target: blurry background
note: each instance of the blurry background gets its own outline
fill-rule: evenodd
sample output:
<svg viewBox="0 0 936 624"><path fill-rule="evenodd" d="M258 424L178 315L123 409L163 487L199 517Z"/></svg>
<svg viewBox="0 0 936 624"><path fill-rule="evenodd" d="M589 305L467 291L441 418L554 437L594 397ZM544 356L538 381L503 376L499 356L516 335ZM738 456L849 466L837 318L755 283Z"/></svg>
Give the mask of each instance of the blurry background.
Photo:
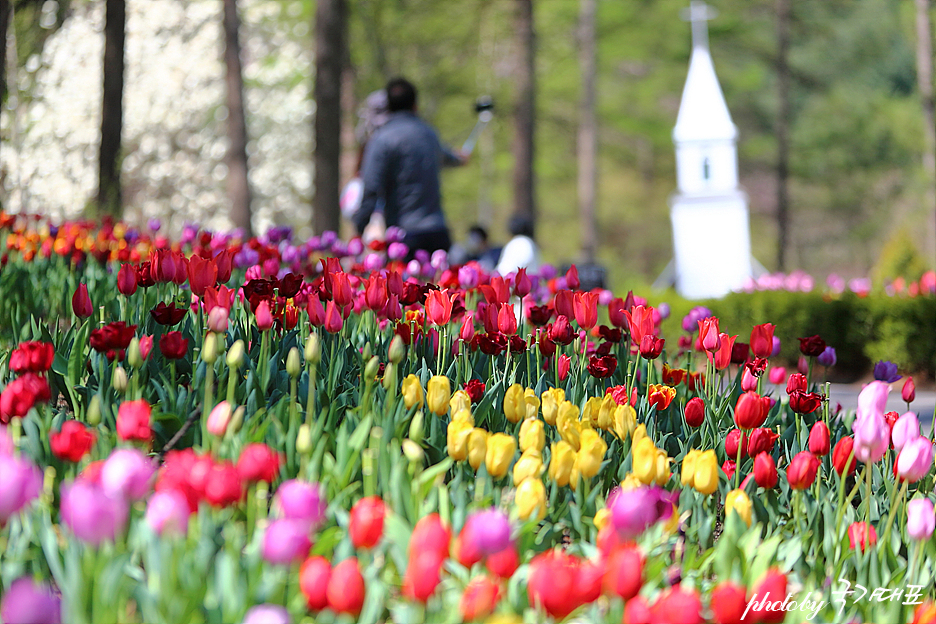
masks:
<svg viewBox="0 0 936 624"><path fill-rule="evenodd" d="M676 187L672 132L690 57L690 26L679 16L687 0L319 0L166 0L1 0L0 14L10 12L5 61L7 89L0 118L0 171L3 209L13 212L40 212L61 219L98 214L106 5L122 5L126 12L121 150L116 160L121 192L118 212L138 224L156 216L176 232L188 220L216 229L232 228L228 175L228 101L224 9L237 9L253 232L291 224L301 236L313 234L316 12L344 11L345 44L326 52L341 59L341 185L351 176L357 154L354 133L360 102L393 75L403 74L419 87L420 112L448 142L459 147L474 126L476 97L491 95L496 117L481 138L468 167L443 172L444 206L457 242L476 221L488 225L493 243L507 241L506 223L515 210L534 210L543 258L558 263L583 259L577 149L589 68L587 10L594 9L596 259L609 267L612 286L633 288L654 281L673 255L667 198ZM936 261L932 134L926 121L932 110L932 5L926 0L711 0L719 15L709 23L711 53L738 134L741 183L750 196L753 255L768 269L842 275L916 278ZM522 98L531 24L535 54L533 129L532 193L520 201L515 190L518 108Z"/></svg>

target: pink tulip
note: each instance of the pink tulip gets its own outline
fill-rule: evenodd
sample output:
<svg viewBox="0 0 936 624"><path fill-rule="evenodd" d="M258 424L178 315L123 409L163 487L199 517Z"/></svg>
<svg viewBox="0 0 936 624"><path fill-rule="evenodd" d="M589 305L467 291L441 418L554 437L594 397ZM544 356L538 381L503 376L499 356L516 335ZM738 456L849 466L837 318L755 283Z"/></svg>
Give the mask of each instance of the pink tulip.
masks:
<svg viewBox="0 0 936 624"><path fill-rule="evenodd" d="M0 526L6 524L7 520L39 495L42 487L42 472L34 465L26 459L8 454L0 453L0 508Z"/></svg>
<svg viewBox="0 0 936 624"><path fill-rule="evenodd" d="M309 525L299 520L285 519L273 520L267 528L263 538L262 555L267 562L278 565L288 565L294 562L298 562L306 557L311 547L311 542L309 536Z"/></svg>
<svg viewBox="0 0 936 624"><path fill-rule="evenodd" d="M934 454L932 442L928 438L919 437L908 441L898 456L896 470L899 477L913 483L923 478L929 471L933 463Z"/></svg>
<svg viewBox="0 0 936 624"><path fill-rule="evenodd" d="M784 385L786 378L786 368L781 366L774 366L769 369L768 374L768 379L771 384L778 385Z"/></svg>
<svg viewBox="0 0 936 624"><path fill-rule="evenodd" d="M758 378L753 375L750 371L749 368L745 367L742 374L742 380L741 384L742 390L746 392L751 391L756 391L758 382Z"/></svg>
<svg viewBox="0 0 936 624"><path fill-rule="evenodd" d="M303 521L314 528L321 523L325 516L326 503L322 487L318 484L305 482L294 479L282 483L277 491L272 507L278 512L279 516L283 518Z"/></svg>
<svg viewBox="0 0 936 624"><path fill-rule="evenodd" d="M84 480L79 480L69 484L63 484L61 491L61 517L64 524L69 527L78 539L96 546L107 540L114 540L117 534L122 531L128 519L129 509L127 502L121 497L114 498L107 495L99 484Z"/></svg>
<svg viewBox="0 0 936 624"><path fill-rule="evenodd" d="M461 328L460 327L459 336L460 340L466 342L470 342L473 338L475 334L474 319L474 312L469 311L465 313Z"/></svg>
<svg viewBox="0 0 936 624"><path fill-rule="evenodd" d="M106 495L114 498L123 497L131 501L142 499L149 490L152 479L156 471L156 467L152 461L140 451L136 449L118 449L113 452L104 463L101 472L101 484Z"/></svg>
<svg viewBox="0 0 936 624"><path fill-rule="evenodd" d="M916 414L912 412L907 412L897 420L891 432L892 443L897 452L901 451L908 442L920 437L920 426L918 418Z"/></svg>
<svg viewBox="0 0 936 624"><path fill-rule="evenodd" d="M229 322L229 311L226 307L216 306L209 312L207 324L209 330L216 333L227 333Z"/></svg>
<svg viewBox="0 0 936 624"><path fill-rule="evenodd" d="M324 328L330 333L336 333L340 332L343 326L343 318L334 300L328 302L326 309L324 321Z"/></svg>
<svg viewBox="0 0 936 624"><path fill-rule="evenodd" d="M928 498L912 499L907 505L907 530L910 537L915 540L921 541L929 539L932 535L936 526L936 513L934 513L934 505Z"/></svg>
<svg viewBox="0 0 936 624"><path fill-rule="evenodd" d="M61 620L61 598L55 596L48 586L37 584L30 576L24 576L13 582L6 592L0 605L0 620L7 624L59 624Z"/></svg>
<svg viewBox="0 0 936 624"><path fill-rule="evenodd" d="M273 319L271 310L268 302L264 300L258 306L256 312L256 320L257 326L260 331L265 331L271 329L273 325Z"/></svg>
<svg viewBox="0 0 936 624"><path fill-rule="evenodd" d="M854 448L855 456L859 461L866 463L874 463L881 459L887 451L889 445L890 431L882 413L869 412L867 416L857 418L853 425L855 436Z"/></svg>
<svg viewBox="0 0 936 624"><path fill-rule="evenodd" d="M857 416L858 421L869 414L883 415L886 406L887 398L890 388L889 384L881 381L873 381L864 387L858 396Z"/></svg>
<svg viewBox="0 0 936 624"><path fill-rule="evenodd" d="M191 512L185 495L175 489L169 489L157 492L150 497L148 501L145 519L147 523L157 535L175 534L184 536L187 532L189 516Z"/></svg>
<svg viewBox="0 0 936 624"><path fill-rule="evenodd" d="M232 412L230 404L225 400L217 404L210 413L207 422L207 428L208 432L217 437L223 437L231 418Z"/></svg>

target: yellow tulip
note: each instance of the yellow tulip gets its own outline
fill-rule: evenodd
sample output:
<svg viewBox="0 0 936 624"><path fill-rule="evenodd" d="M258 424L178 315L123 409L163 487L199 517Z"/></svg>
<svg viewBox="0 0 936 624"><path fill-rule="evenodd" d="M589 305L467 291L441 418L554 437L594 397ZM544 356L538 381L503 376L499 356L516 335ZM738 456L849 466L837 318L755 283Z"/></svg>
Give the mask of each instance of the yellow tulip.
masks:
<svg viewBox="0 0 936 624"><path fill-rule="evenodd" d="M621 483L620 486L623 491L630 491L638 488L643 486L643 485L633 472L629 472Z"/></svg>
<svg viewBox="0 0 936 624"><path fill-rule="evenodd" d="M631 405L621 405L615 407L613 413L613 430L616 436L623 441L629 436L635 435L636 426L636 411Z"/></svg>
<svg viewBox="0 0 936 624"><path fill-rule="evenodd" d="M649 485L655 482L656 478L657 456L657 449L651 440L647 437L642 437L634 445L632 451L632 469L636 477L645 485Z"/></svg>
<svg viewBox="0 0 936 624"><path fill-rule="evenodd" d="M747 494L742 489L734 489L726 495L725 507L726 519L733 509L742 519L750 528L752 521L752 504Z"/></svg>
<svg viewBox="0 0 936 624"><path fill-rule="evenodd" d="M448 454L454 461L463 461L468 459L469 443L469 437L473 428L472 424L462 419L457 419L448 424L447 431L447 448Z"/></svg>
<svg viewBox="0 0 936 624"><path fill-rule="evenodd" d="M521 426L519 434L519 443L520 449L523 453L529 449L534 449L541 452L545 444L545 427L543 422L536 417L525 419Z"/></svg>
<svg viewBox="0 0 936 624"><path fill-rule="evenodd" d="M564 418L562 411L557 421L557 427L561 438L567 442L576 452L580 449L581 445L580 439L583 425L580 421L569 418Z"/></svg>
<svg viewBox="0 0 936 624"><path fill-rule="evenodd" d="M681 471L681 485L686 486L693 487L697 461L702 452L693 448L687 453L682 462Z"/></svg>
<svg viewBox="0 0 936 624"><path fill-rule="evenodd" d="M614 425L614 414L617 407L618 407L611 394L606 394L601 401L597 422L597 427L606 431L610 430Z"/></svg>
<svg viewBox="0 0 936 624"><path fill-rule="evenodd" d="M450 380L445 375L436 375L431 378L427 385L427 401L429 410L441 417L447 413L449 408L449 402L451 398L451 391Z"/></svg>
<svg viewBox="0 0 936 624"><path fill-rule="evenodd" d="M490 436L487 441L487 448L485 458L485 465L488 473L495 478L500 478L506 475L517 448L517 441L513 436L503 433L497 433Z"/></svg>
<svg viewBox="0 0 936 624"><path fill-rule="evenodd" d="M598 433L592 429L585 429L581 435L581 447L577 455L577 465L581 474L584 478L589 479L597 475L599 471L607 449L607 445Z"/></svg>
<svg viewBox="0 0 936 624"><path fill-rule="evenodd" d="M481 428L475 428L470 431L468 439L468 460L471 467L477 471L485 459L487 452L487 442L489 435L487 431Z"/></svg>
<svg viewBox="0 0 936 624"><path fill-rule="evenodd" d="M586 402L581 415L581 421L592 427L598 426L599 415L601 404L601 398L597 397L591 397Z"/></svg>
<svg viewBox="0 0 936 624"><path fill-rule="evenodd" d="M506 391L503 403L503 408L504 414L509 422L516 423L526 416L526 408L524 400L524 389L522 385L518 384L513 384Z"/></svg>
<svg viewBox="0 0 936 624"><path fill-rule="evenodd" d="M719 481L719 468L715 451L710 449L699 454L695 462L694 471L694 477L692 485L697 491L708 496L717 490Z"/></svg>
<svg viewBox="0 0 936 624"><path fill-rule="evenodd" d="M597 512L594 518L593 522L596 528L600 531L610 522L611 516L610 509L604 508Z"/></svg>
<svg viewBox="0 0 936 624"><path fill-rule="evenodd" d="M424 401L424 395L422 386L420 381L416 375L410 374L402 381L401 390L406 408L410 409L417 405L422 405Z"/></svg>
<svg viewBox="0 0 936 624"><path fill-rule="evenodd" d="M523 620L519 616L503 614L496 614L489 617L483 624L523 624Z"/></svg>
<svg viewBox="0 0 936 624"><path fill-rule="evenodd" d="M469 423L474 427L474 420L473 416L469 410L464 410L454 411L453 409L453 414L452 421L461 420L465 422Z"/></svg>
<svg viewBox="0 0 936 624"><path fill-rule="evenodd" d="M569 485L572 490L576 491L580 480L581 474L579 466L579 457L578 453L575 453L572 469L570 473L569 480Z"/></svg>
<svg viewBox="0 0 936 624"><path fill-rule="evenodd" d="M543 417L545 422L550 425L555 426L560 405L565 401L565 393L563 389L559 388L552 388L542 393L541 400Z"/></svg>
<svg viewBox="0 0 936 624"><path fill-rule="evenodd" d="M529 419L537 417L540 406L540 400L535 394L534 390L528 388L524 392L523 396L525 412L525 418Z"/></svg>
<svg viewBox="0 0 936 624"><path fill-rule="evenodd" d="M515 501L520 519L525 520L531 517L538 519L545 517L546 511L546 490L543 482L539 479L525 479L517 488L515 495Z"/></svg>
<svg viewBox="0 0 936 624"><path fill-rule="evenodd" d="M659 486L663 486L667 483L671 476L669 465L671 461L666 452L660 449L656 449L655 468L655 483Z"/></svg>
<svg viewBox="0 0 936 624"><path fill-rule="evenodd" d="M450 409L452 414L455 414L463 410L468 410L470 413L471 407L471 399L464 390L457 390L452 396L449 402Z"/></svg>
<svg viewBox="0 0 936 624"><path fill-rule="evenodd" d="M679 527L679 513L678 506L673 505L673 510L672 514L663 526L665 531L670 534L674 533Z"/></svg>
<svg viewBox="0 0 936 624"><path fill-rule="evenodd" d="M636 426L632 433L632 448L636 448L636 447L641 439L647 437L646 425L642 423L640 425Z"/></svg>
<svg viewBox="0 0 936 624"><path fill-rule="evenodd" d="M551 457L548 469L548 477L560 486L564 486L569 484L571 475L575 460L575 450L565 441L563 440L552 444L551 449Z"/></svg>
<svg viewBox="0 0 936 624"><path fill-rule="evenodd" d="M513 473L513 482L515 486L530 478L539 478L542 473L544 468L540 452L538 450L530 449L523 452L518 461L514 464Z"/></svg>
<svg viewBox="0 0 936 624"><path fill-rule="evenodd" d="M563 401L560 405L556 421L558 427L558 423L562 420L571 420L576 421L580 420L580 409L569 401Z"/></svg>

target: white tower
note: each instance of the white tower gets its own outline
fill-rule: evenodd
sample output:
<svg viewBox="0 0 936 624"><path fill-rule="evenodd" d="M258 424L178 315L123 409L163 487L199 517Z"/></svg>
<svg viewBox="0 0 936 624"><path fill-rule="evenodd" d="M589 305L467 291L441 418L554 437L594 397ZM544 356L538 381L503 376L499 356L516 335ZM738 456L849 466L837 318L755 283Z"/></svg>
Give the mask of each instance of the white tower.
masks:
<svg viewBox="0 0 936 624"><path fill-rule="evenodd" d="M747 196L739 187L736 143L737 133L718 82L709 50L706 21L715 16L703 1L692 0L688 15L692 28L693 47L688 74L673 134L676 151L678 190L670 199L671 217L674 235L675 283L678 292L688 299L717 298L741 287L752 274Z"/></svg>

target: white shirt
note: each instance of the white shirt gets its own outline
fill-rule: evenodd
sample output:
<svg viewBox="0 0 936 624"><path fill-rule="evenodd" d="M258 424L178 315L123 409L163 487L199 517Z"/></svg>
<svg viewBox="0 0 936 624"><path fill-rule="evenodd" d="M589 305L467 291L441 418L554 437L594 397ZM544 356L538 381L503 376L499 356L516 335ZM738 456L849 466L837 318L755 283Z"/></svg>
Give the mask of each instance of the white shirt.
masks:
<svg viewBox="0 0 936 624"><path fill-rule="evenodd" d="M538 249L534 241L529 237L520 235L513 238L504 246L500 258L496 267L496 271L503 276L513 273L524 267L531 273L538 271L540 263Z"/></svg>

